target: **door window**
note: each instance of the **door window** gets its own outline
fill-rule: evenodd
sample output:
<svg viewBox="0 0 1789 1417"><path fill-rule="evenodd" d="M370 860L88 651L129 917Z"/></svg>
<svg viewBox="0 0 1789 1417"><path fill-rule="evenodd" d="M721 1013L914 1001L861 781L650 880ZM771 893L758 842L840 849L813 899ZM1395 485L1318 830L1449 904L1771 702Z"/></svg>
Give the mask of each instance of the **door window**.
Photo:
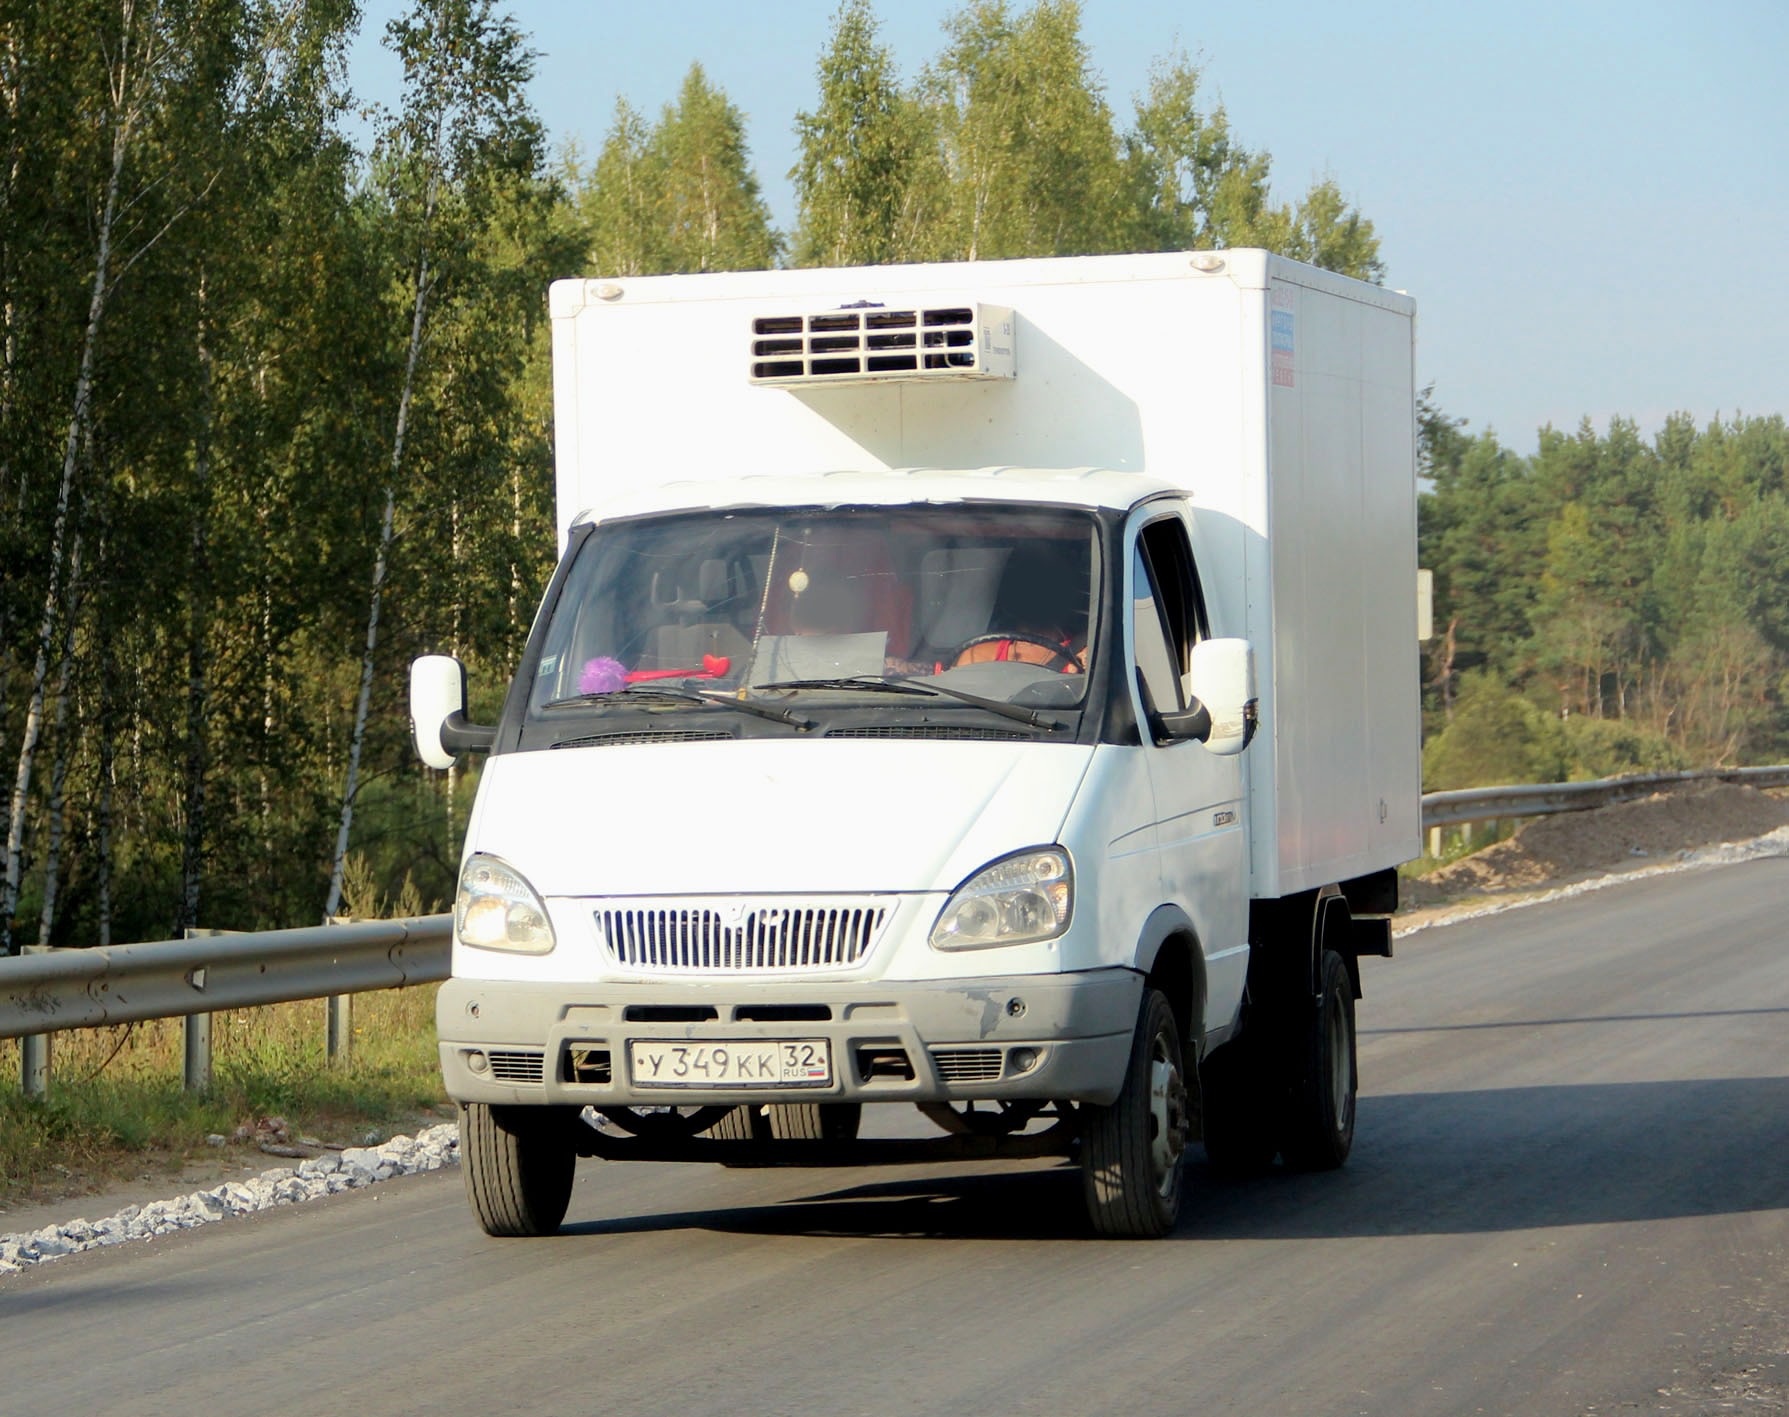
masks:
<svg viewBox="0 0 1789 1417"><path fill-rule="evenodd" d="M1191 703L1187 683L1192 646L1208 634L1204 607L1185 527L1178 517L1165 517L1151 523L1140 530L1133 553L1133 618L1137 671L1157 713L1182 710Z"/></svg>

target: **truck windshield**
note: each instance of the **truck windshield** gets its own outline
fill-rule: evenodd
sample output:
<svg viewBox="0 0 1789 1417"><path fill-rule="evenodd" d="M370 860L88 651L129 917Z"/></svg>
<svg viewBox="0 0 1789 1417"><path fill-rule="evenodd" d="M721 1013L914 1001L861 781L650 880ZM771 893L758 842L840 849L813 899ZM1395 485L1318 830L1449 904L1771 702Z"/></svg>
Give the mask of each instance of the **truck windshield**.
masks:
<svg viewBox="0 0 1789 1417"><path fill-rule="evenodd" d="M1064 509L976 504L892 508L707 511L598 524L583 540L551 616L530 700L535 713L574 703L645 702L649 688L728 693L762 704L800 703L803 711L852 696L891 713L982 701L1036 710L1076 707L1085 696L1100 543L1091 513Z"/></svg>

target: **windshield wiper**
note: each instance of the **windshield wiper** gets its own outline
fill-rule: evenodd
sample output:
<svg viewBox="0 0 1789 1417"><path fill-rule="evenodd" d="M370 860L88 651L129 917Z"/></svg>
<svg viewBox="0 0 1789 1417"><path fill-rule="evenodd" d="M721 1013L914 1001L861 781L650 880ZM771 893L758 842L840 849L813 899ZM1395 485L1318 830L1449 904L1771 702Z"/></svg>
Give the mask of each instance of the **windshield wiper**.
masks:
<svg viewBox="0 0 1789 1417"><path fill-rule="evenodd" d="M779 690L820 689L855 690L903 694L921 694L932 692L924 686L896 684L883 677L850 677L799 679L753 685L754 688Z"/></svg>
<svg viewBox="0 0 1789 1417"><path fill-rule="evenodd" d="M945 696L1048 731L1058 731L1063 727L1060 722L1045 717L1030 709L968 693L954 688L921 682L906 676L866 676L791 680L753 686L762 689L832 689Z"/></svg>
<svg viewBox="0 0 1789 1417"><path fill-rule="evenodd" d="M1060 731L1063 726L1059 721L1047 718L1031 709L1005 702L967 693L956 688L932 684L923 684L906 677L895 677L887 682L896 685L905 685L915 689L952 698L973 706L1050 731Z"/></svg>
<svg viewBox="0 0 1789 1417"><path fill-rule="evenodd" d="M628 701L654 701L662 703L711 704L733 709L752 715L790 724L804 730L813 728L816 722L787 710L726 694L664 689L657 687L636 687L605 692L579 694L551 701L543 706L548 709L579 704L612 704Z"/></svg>

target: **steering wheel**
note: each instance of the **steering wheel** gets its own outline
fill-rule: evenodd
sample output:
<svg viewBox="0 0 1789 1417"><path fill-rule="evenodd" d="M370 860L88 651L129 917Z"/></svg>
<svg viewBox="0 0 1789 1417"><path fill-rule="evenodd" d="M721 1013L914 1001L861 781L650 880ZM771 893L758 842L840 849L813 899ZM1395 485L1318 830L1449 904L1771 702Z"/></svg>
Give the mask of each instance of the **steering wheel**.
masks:
<svg viewBox="0 0 1789 1417"><path fill-rule="evenodd" d="M953 666L961 661L961 656L973 647L988 643L1009 642L1022 642L1048 650L1053 657L1042 666L1057 672L1085 673L1082 656L1084 652L1072 651L1046 637L1022 631L1002 631L975 636L957 646L953 654Z"/></svg>

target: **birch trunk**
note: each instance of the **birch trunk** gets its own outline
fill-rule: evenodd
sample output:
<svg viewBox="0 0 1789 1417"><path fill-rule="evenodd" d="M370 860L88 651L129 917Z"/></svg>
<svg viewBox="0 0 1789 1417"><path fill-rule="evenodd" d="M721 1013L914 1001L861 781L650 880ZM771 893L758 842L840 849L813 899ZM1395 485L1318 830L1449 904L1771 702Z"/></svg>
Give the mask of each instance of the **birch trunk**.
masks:
<svg viewBox="0 0 1789 1417"><path fill-rule="evenodd" d="M180 901L171 938L183 938L188 927L196 926L203 872L206 789L205 731L208 682L206 651L207 645L208 525L211 495L212 425L215 417L213 360L206 329L207 280L201 272L198 289L199 317L196 345L200 375L201 410L194 466L194 506L188 557L188 669L185 816L182 849L182 884Z"/></svg>
<svg viewBox="0 0 1789 1417"><path fill-rule="evenodd" d="M425 205L424 236L414 288L412 326L396 422L393 449L372 583L367 631L355 717L352 730L343 803L324 914L327 919L337 913L341 899L344 864L350 837L373 676L382 591L387 573L395 510L395 489L401 471L410 404L425 325L427 303L431 285L427 231L435 206L435 189L432 177Z"/></svg>
<svg viewBox="0 0 1789 1417"><path fill-rule="evenodd" d="M77 532L70 550L69 603L63 635L57 690L53 740L55 745L48 805L47 844L43 890L37 944L41 949L49 946L57 909L65 817L65 785L70 752L68 714L80 596L80 537Z"/></svg>
<svg viewBox="0 0 1789 1417"><path fill-rule="evenodd" d="M99 617L99 719L100 735L98 815L98 856L96 889L97 945L104 947L111 945L112 923L112 827L115 751L115 698L113 692L115 662L111 629L102 605ZM103 575L105 545L102 538L99 555Z"/></svg>
<svg viewBox="0 0 1789 1417"><path fill-rule="evenodd" d="M387 573L395 512L395 492L402 469L409 412L425 329L429 296L432 288L431 251L432 222L437 209L447 96L438 86L434 98L436 105L427 156L427 172L413 292L412 323L394 432L393 446L371 591L366 640L338 833L335 845L324 918L335 917L341 902L344 865L349 845L374 668L382 590Z"/></svg>

